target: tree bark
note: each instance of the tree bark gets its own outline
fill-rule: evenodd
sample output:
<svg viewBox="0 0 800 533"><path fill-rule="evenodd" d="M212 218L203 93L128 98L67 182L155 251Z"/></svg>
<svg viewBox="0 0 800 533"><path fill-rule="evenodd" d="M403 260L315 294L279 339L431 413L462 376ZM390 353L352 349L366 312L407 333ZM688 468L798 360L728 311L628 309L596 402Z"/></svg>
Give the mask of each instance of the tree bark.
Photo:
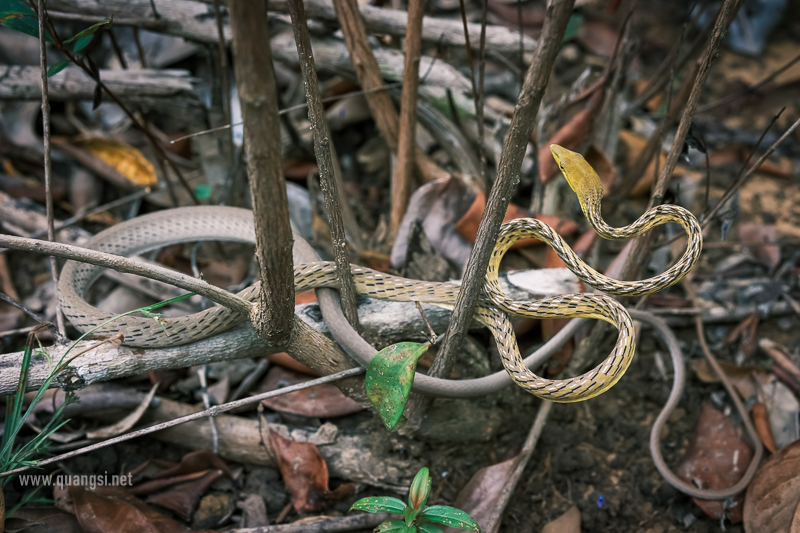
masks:
<svg viewBox="0 0 800 533"><path fill-rule="evenodd" d="M293 240L284 178L282 172L277 90L273 69L265 0L233 0L229 4L234 62L234 68L244 123L244 143L256 233L256 256L260 265L261 285L258 310L253 318L255 330L263 340L282 346L289 345L294 318L294 286L292 252Z"/></svg>

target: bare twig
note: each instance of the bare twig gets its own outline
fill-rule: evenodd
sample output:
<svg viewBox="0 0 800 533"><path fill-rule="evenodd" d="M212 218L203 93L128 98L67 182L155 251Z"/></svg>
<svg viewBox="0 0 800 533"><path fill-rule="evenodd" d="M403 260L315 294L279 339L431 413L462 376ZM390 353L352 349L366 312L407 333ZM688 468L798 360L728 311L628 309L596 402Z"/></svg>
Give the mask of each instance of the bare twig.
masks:
<svg viewBox="0 0 800 533"><path fill-rule="evenodd" d="M313 133L315 150L325 204L329 222L336 266L336 270L343 310L348 321L355 329L359 329L355 286L352 278L345 231L342 216L343 191L337 182L334 167L331 136L321 98L308 29L302 0L290 0L290 11L308 104L308 114Z"/></svg>
<svg viewBox="0 0 800 533"><path fill-rule="evenodd" d="M491 514L486 518L483 524L485 531L497 531L503 514L512 496L531 457L551 411L555 403L544 400L540 405L533 423L520 453L514 458L515 462L513 469L496 499L493 503Z"/></svg>
<svg viewBox="0 0 800 533"><path fill-rule="evenodd" d="M286 524L280 524L230 530L230 533L340 533L361 530L369 530L392 517L390 513L369 514L365 513L348 516L326 516L312 517Z"/></svg>
<svg viewBox="0 0 800 533"><path fill-rule="evenodd" d="M360 367L350 369L320 378L242 399L211 407L207 409L171 420L134 431L73 451L38 462L36 466L41 467L87 453L115 444L136 438L185 423L207 417L211 417L248 405L260 402L265 399L279 396L318 385L335 381L363 373L365 369ZM35 467L24 467L0 473L0 478L21 473Z"/></svg>
<svg viewBox="0 0 800 533"><path fill-rule="evenodd" d="M114 26L127 26L176 36L213 45L217 43L217 32L214 21L208 14L204 6L198 2L190 0L169 0L170 10L163 13L161 20L155 19L150 13L148 0L130 0L114 3ZM358 7L371 34L387 34L400 37L406 34L407 14L403 11L383 8L363 4ZM107 2L85 2L73 0L53 0L50 9L50 17L60 20L80 21L93 23L108 15L109 9ZM424 17L422 37L424 42L433 44L441 41L446 47L464 47L464 35L460 21L437 17ZM534 50L536 40L500 25L490 25L487 29L487 44L490 49L505 54L518 54L518 39L522 39L526 50ZM338 18L330 0L306 0L305 5L308 18L335 22ZM288 0L270 1L268 10L272 13L288 13ZM480 29L477 24L470 24L470 33L478 35ZM226 40L230 40L230 32L225 25ZM202 0L208 5L213 5L213 0ZM473 40L473 46L477 47L477 42Z"/></svg>
<svg viewBox="0 0 800 533"><path fill-rule="evenodd" d="M799 54L784 65L773 72L756 84L741 91L727 96L699 107L697 113L703 113L735 101L740 98L756 92L763 87L772 81L784 72L800 61L800 54Z"/></svg>
<svg viewBox="0 0 800 533"><path fill-rule="evenodd" d="M389 233L389 241L393 242L399 229L406 210L412 187L416 141L417 106L421 47L421 36L422 22L426 0L409 0L408 11L408 23L404 48L405 56L404 60L403 81L399 122L399 128L396 164L393 169L391 183L391 203ZM466 50L470 50L468 40Z"/></svg>
<svg viewBox="0 0 800 533"><path fill-rule="evenodd" d="M691 76L687 77L687 81L671 106L673 115L680 109L684 110L669 152L652 190L648 208L661 204L664 194L671 178L680 155L703 89L723 39L743 0L726 0L720 10L710 37L697 68L697 73L691 85L691 92L683 105L683 95ZM651 231L634 240L627 262L622 268L621 279L630 279L635 278L649 255L650 249L656 237L656 232ZM655 151L661 143L655 144L671 122L669 115L661 122L654 137ZM615 200L620 201L623 196L619 195ZM631 179L630 186L635 182Z"/></svg>
<svg viewBox="0 0 800 533"><path fill-rule="evenodd" d="M88 263L165 282L201 295L249 318L254 304L233 294L202 281L174 270L111 254L65 244L31 239L0 234L0 246L17 250L49 255Z"/></svg>
<svg viewBox="0 0 800 533"><path fill-rule="evenodd" d="M492 188L478 229L476 242L468 262L451 321L442 347L430 371L431 375L440 377L450 372L454 362L454 356L459 350L472 316L475 304L482 288L491 252L498 236L503 217L519 180L519 175L528 140L535 124L535 119L548 82L554 61L561 44L572 9L575 0L552 1L548 6L541 38L531 65L527 72L514 112L498 166L498 173Z"/></svg>
<svg viewBox="0 0 800 533"><path fill-rule="evenodd" d="M253 320L254 327L261 338L280 344L289 342L293 326L294 296L292 250L293 236L291 231L287 196L281 162L281 145L277 105L277 90L273 69L265 0L254 0L246 2L231 2L229 9L234 57L234 67L244 122L244 141L256 233L256 254L260 266L262 282L257 313Z"/></svg>
<svg viewBox="0 0 800 533"><path fill-rule="evenodd" d="M698 67L696 63L687 75L677 93L671 104L667 106L667 111L648 140L645 146L624 177L613 191L613 195L607 203L606 207L612 212L623 201L645 173L655 156L659 162L662 139L686 104Z"/></svg>
<svg viewBox="0 0 800 533"><path fill-rule="evenodd" d="M742 3L742 0L726 0L723 4L718 16L709 41L704 51L696 78L687 102L677 131L663 167L651 194L650 206L657 205L662 202L664 193L669 183L681 152L702 92L714 61L717 57L719 48L728 30Z"/></svg>
<svg viewBox="0 0 800 533"><path fill-rule="evenodd" d="M383 91L387 91L393 88L401 86L403 82L395 82L368 90L362 90L356 91L342 95L337 95L328 97L321 100L322 104L326 103L339 101L373 92ZM217 132L243 125L243 122L237 122L185 135L174 139L169 142L172 144L187 139ZM288 113L307 107L307 102L292 106L279 110L278 114L282 116Z"/></svg>
<svg viewBox="0 0 800 533"><path fill-rule="evenodd" d="M800 125L800 119L797 119L784 133L779 139L775 141L755 163L742 174L738 176L713 207L708 212L704 214L701 226L705 229L725 204L733 195L760 167L774 152Z"/></svg>
<svg viewBox="0 0 800 533"><path fill-rule="evenodd" d="M479 50L479 63L478 86L477 92L475 96L476 108L476 117L478 132L478 146L481 180L485 187L484 192L488 191L490 187L490 183L487 173L485 138L484 110L485 102L485 77L486 55L486 34L488 10L488 0L483 0L482 4L481 21L481 28Z"/></svg>
<svg viewBox="0 0 800 533"><path fill-rule="evenodd" d="M23 304L17 301L13 298L6 294L0 291L0 299L20 310L26 314L40 324L44 322L44 319L38 315L33 311Z"/></svg>
<svg viewBox="0 0 800 533"><path fill-rule="evenodd" d="M359 83L364 90L368 106L379 130L393 151L397 151L399 131L399 118L389 95L384 91L372 92L370 91L383 86L383 81L378 64L370 47L365 25L356 0L334 0L334 5ZM420 148L414 145L416 166L427 181L450 175L435 164Z"/></svg>
<svg viewBox="0 0 800 533"><path fill-rule="evenodd" d="M50 107L48 93L48 85L47 70L45 17L44 0L38 0L39 39L41 43L39 47L42 91L42 106L44 166L45 193L47 218L47 232L48 238L51 242L55 242L54 219L54 210L52 192L50 131ZM58 304L59 299L58 282L58 265L55 257L51 256L50 261L51 276L54 286L54 292L56 321L60 337L66 337L66 329L64 319Z"/></svg>
<svg viewBox="0 0 800 533"><path fill-rule="evenodd" d="M424 322L427 327L429 335L429 339L431 343L435 343L437 340L437 336L425 313L424 309L419 301L415 301L415 305L421 316Z"/></svg>
<svg viewBox="0 0 800 533"><path fill-rule="evenodd" d="M645 104L669 82L670 83L673 78L670 71L678 71L682 70L686 63L698 53L703 42L706 32L714 20L710 18L706 25L700 30L695 38L692 42L687 52L681 56L680 52L683 45L686 27L693 25L694 21L685 24L682 29L681 38L676 41L675 44L656 71L651 77L649 83L633 101L628 108L631 111L637 109Z"/></svg>
<svg viewBox="0 0 800 533"><path fill-rule="evenodd" d="M230 102L231 98L230 80L228 70L228 63L227 48L225 39L223 19L219 0L213 0L218 36L218 48L220 76L221 76L222 104L224 119L226 124L232 123ZM234 155L232 131L226 140L229 147L229 159ZM231 159L228 163L232 163Z"/></svg>
<svg viewBox="0 0 800 533"><path fill-rule="evenodd" d="M97 84L120 108L138 129L143 133L150 143L160 161L164 161L176 175L189 196L195 204L199 206L199 201L180 170L177 166L168 156L157 140L150 131L147 122L138 120L133 112L109 88L84 61L78 60L59 38L53 23L46 11L38 10L37 14L42 22L53 37L56 47L74 64L78 66L90 77L94 80ZM169 180L168 174L163 172L165 180Z"/></svg>

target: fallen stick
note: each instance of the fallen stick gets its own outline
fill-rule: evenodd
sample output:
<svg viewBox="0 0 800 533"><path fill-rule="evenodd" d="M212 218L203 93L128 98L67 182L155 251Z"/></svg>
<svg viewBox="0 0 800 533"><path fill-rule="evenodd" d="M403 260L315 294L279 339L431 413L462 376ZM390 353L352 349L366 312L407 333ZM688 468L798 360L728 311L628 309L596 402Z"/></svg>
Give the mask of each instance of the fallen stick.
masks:
<svg viewBox="0 0 800 533"><path fill-rule="evenodd" d="M150 0L112 0L101 2L94 0L52 0L48 5L48 12L52 19L94 23L113 13L115 26L131 26L211 44L217 44L218 34L211 0L198 2L189 0L172 0L158 6L159 17L153 17ZM406 12L360 5L359 10L370 33L381 33L404 38L408 19ZM423 17L422 39L425 43L464 47L466 42L461 21L429 17ZM489 25L486 29L486 47L501 53L519 55L520 34L503 26ZM309 18L338 23L332 2L328 0L306 0L304 4ZM269 12L288 14L288 2L284 0L269 2ZM468 24L472 46L479 47L480 24ZM532 51L537 42L524 34L522 40L525 51ZM228 44L231 38L230 27L226 20L223 26L224 38Z"/></svg>

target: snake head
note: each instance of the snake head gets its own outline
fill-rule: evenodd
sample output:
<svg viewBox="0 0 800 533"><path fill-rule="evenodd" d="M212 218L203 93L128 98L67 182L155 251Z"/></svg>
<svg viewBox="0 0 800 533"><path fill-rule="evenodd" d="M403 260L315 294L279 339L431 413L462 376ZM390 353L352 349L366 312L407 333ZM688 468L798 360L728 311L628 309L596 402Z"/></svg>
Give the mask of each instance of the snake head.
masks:
<svg viewBox="0 0 800 533"><path fill-rule="evenodd" d="M554 158L567 181L578 197L581 205L585 207L585 202L598 201L602 198L604 191L603 185L598 175L581 154L569 150L558 145L552 144L550 148Z"/></svg>

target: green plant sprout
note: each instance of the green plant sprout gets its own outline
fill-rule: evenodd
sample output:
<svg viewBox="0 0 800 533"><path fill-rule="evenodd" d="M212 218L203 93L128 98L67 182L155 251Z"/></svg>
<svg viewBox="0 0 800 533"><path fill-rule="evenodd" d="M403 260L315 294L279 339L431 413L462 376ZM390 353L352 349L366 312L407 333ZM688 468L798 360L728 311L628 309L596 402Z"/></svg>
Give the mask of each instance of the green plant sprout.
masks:
<svg viewBox="0 0 800 533"><path fill-rule="evenodd" d="M49 323L38 326L29 333L21 363L17 391L7 400L3 434L0 443L0 473L22 467L38 467L39 461L33 457L47 454L50 444L50 436L70 421L63 419L63 412L67 405L79 401L75 394L68 391L64 402L36 437L16 448L14 444L17 436L46 391L60 372L64 370L72 360L80 354L68 358L69 354L79 343L98 329L117 319L139 312L161 324L161 316L154 310L194 295L194 293L188 293L163 301L159 302L115 316L91 329L79 337L64 354L58 363L54 368L50 356L38 340L37 334L40 329L53 326ZM44 355L50 364L50 371L23 415L23 407L33 350L34 339L39 346L35 356ZM28 494L13 508L7 511L6 516L10 516L15 510L28 503L41 502L46 503L50 500L34 499L38 488ZM2 489L13 477L7 476L0 481L0 511L3 507Z"/></svg>
<svg viewBox="0 0 800 533"><path fill-rule="evenodd" d="M402 514L404 520L394 520L381 523L374 531L378 533L443 533L441 528L434 524L439 524L480 533L481 529L477 522L464 511L448 506L426 506L432 483L428 468L422 468L416 475L410 487L408 505L397 498L391 497L368 497L355 502L351 508L372 513L388 512Z"/></svg>

